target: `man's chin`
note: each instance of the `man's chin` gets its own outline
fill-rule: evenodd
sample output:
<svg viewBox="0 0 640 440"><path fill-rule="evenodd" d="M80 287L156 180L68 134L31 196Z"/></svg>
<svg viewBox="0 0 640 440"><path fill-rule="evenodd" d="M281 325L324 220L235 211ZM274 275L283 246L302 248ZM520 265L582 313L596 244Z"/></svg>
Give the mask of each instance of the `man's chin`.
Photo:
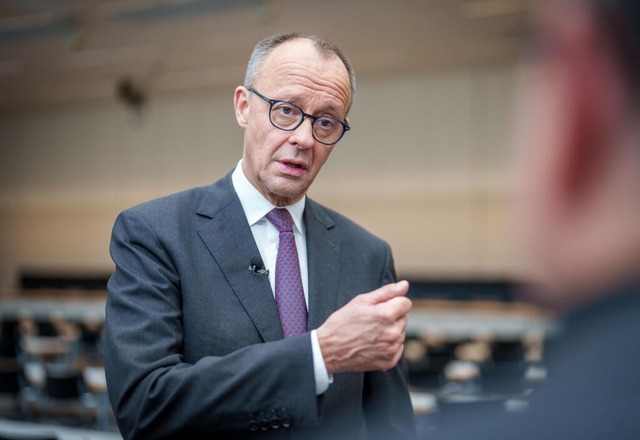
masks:
<svg viewBox="0 0 640 440"><path fill-rule="evenodd" d="M290 185L278 185L268 189L268 194L264 195L270 202L276 206L285 206L290 205L300 200L306 193L308 186L299 186L293 187Z"/></svg>

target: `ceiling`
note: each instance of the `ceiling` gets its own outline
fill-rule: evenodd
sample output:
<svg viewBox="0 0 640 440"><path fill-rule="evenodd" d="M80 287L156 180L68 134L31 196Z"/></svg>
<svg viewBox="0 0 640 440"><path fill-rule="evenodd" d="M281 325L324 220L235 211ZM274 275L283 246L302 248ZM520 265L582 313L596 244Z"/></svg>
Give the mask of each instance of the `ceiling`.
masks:
<svg viewBox="0 0 640 440"><path fill-rule="evenodd" d="M359 77L469 67L514 61L517 53L525 15L524 0L164 0L0 0L0 112L12 112L92 100L102 100L126 97L133 104L153 96L207 90L238 85L242 81L245 65L253 45L262 37L275 33L292 31L323 36L338 44L351 60Z"/></svg>

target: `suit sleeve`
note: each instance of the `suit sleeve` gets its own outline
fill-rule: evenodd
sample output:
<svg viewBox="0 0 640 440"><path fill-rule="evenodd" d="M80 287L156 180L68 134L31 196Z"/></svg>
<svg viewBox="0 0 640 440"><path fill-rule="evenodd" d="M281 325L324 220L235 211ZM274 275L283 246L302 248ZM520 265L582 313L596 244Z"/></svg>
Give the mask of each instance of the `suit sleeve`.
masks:
<svg viewBox="0 0 640 440"><path fill-rule="evenodd" d="M402 359L394 368L386 371L375 371L364 374L363 405L370 439L381 440L390 439L407 440L416 438L416 433L412 406L408 390L408 381L405 363ZM397 281L391 251L387 244L384 267L380 282L380 286Z"/></svg>
<svg viewBox="0 0 640 440"><path fill-rule="evenodd" d="M109 292L106 309L105 360L109 396L123 437L127 439L146 438L174 438L185 433L190 438L214 433L235 432L278 429L284 426L314 426L319 423L309 333L285 340L247 346L224 356L210 356L202 358L193 364L185 363L183 355L183 343L180 280L175 264L152 228L139 213L126 211L115 221L110 250L116 267L108 285Z"/></svg>

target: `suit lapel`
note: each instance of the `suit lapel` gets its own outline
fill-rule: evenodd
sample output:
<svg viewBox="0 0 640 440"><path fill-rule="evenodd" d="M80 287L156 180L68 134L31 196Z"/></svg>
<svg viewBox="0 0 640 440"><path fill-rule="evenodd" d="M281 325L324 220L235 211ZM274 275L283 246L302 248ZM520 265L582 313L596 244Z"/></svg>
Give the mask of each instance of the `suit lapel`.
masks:
<svg viewBox="0 0 640 440"><path fill-rule="evenodd" d="M335 238L334 223L322 208L311 200L307 198L305 213L309 283L309 314L308 329L312 330L320 326L336 308L337 304L340 273L340 246Z"/></svg>
<svg viewBox="0 0 640 440"><path fill-rule="evenodd" d="M206 218L198 230L198 233L223 273L227 281L264 340L266 342L282 339L283 334L270 284L267 276L256 276L249 269L251 260L260 255L239 200L232 187L230 173L226 178L213 185L205 197L197 213Z"/></svg>

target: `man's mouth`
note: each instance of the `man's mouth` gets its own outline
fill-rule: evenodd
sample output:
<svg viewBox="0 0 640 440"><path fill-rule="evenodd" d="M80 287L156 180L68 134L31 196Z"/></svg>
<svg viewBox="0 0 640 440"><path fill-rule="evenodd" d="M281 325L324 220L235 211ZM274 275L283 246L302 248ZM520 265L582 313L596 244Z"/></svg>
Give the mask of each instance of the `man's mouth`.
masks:
<svg viewBox="0 0 640 440"><path fill-rule="evenodd" d="M300 170L305 170L306 168L305 164L300 162L296 162L284 160L281 161L281 163L287 167Z"/></svg>
<svg viewBox="0 0 640 440"><path fill-rule="evenodd" d="M306 173L307 167L305 163L300 161L282 160L278 162L280 166L280 171L285 175L296 177L301 177Z"/></svg>

